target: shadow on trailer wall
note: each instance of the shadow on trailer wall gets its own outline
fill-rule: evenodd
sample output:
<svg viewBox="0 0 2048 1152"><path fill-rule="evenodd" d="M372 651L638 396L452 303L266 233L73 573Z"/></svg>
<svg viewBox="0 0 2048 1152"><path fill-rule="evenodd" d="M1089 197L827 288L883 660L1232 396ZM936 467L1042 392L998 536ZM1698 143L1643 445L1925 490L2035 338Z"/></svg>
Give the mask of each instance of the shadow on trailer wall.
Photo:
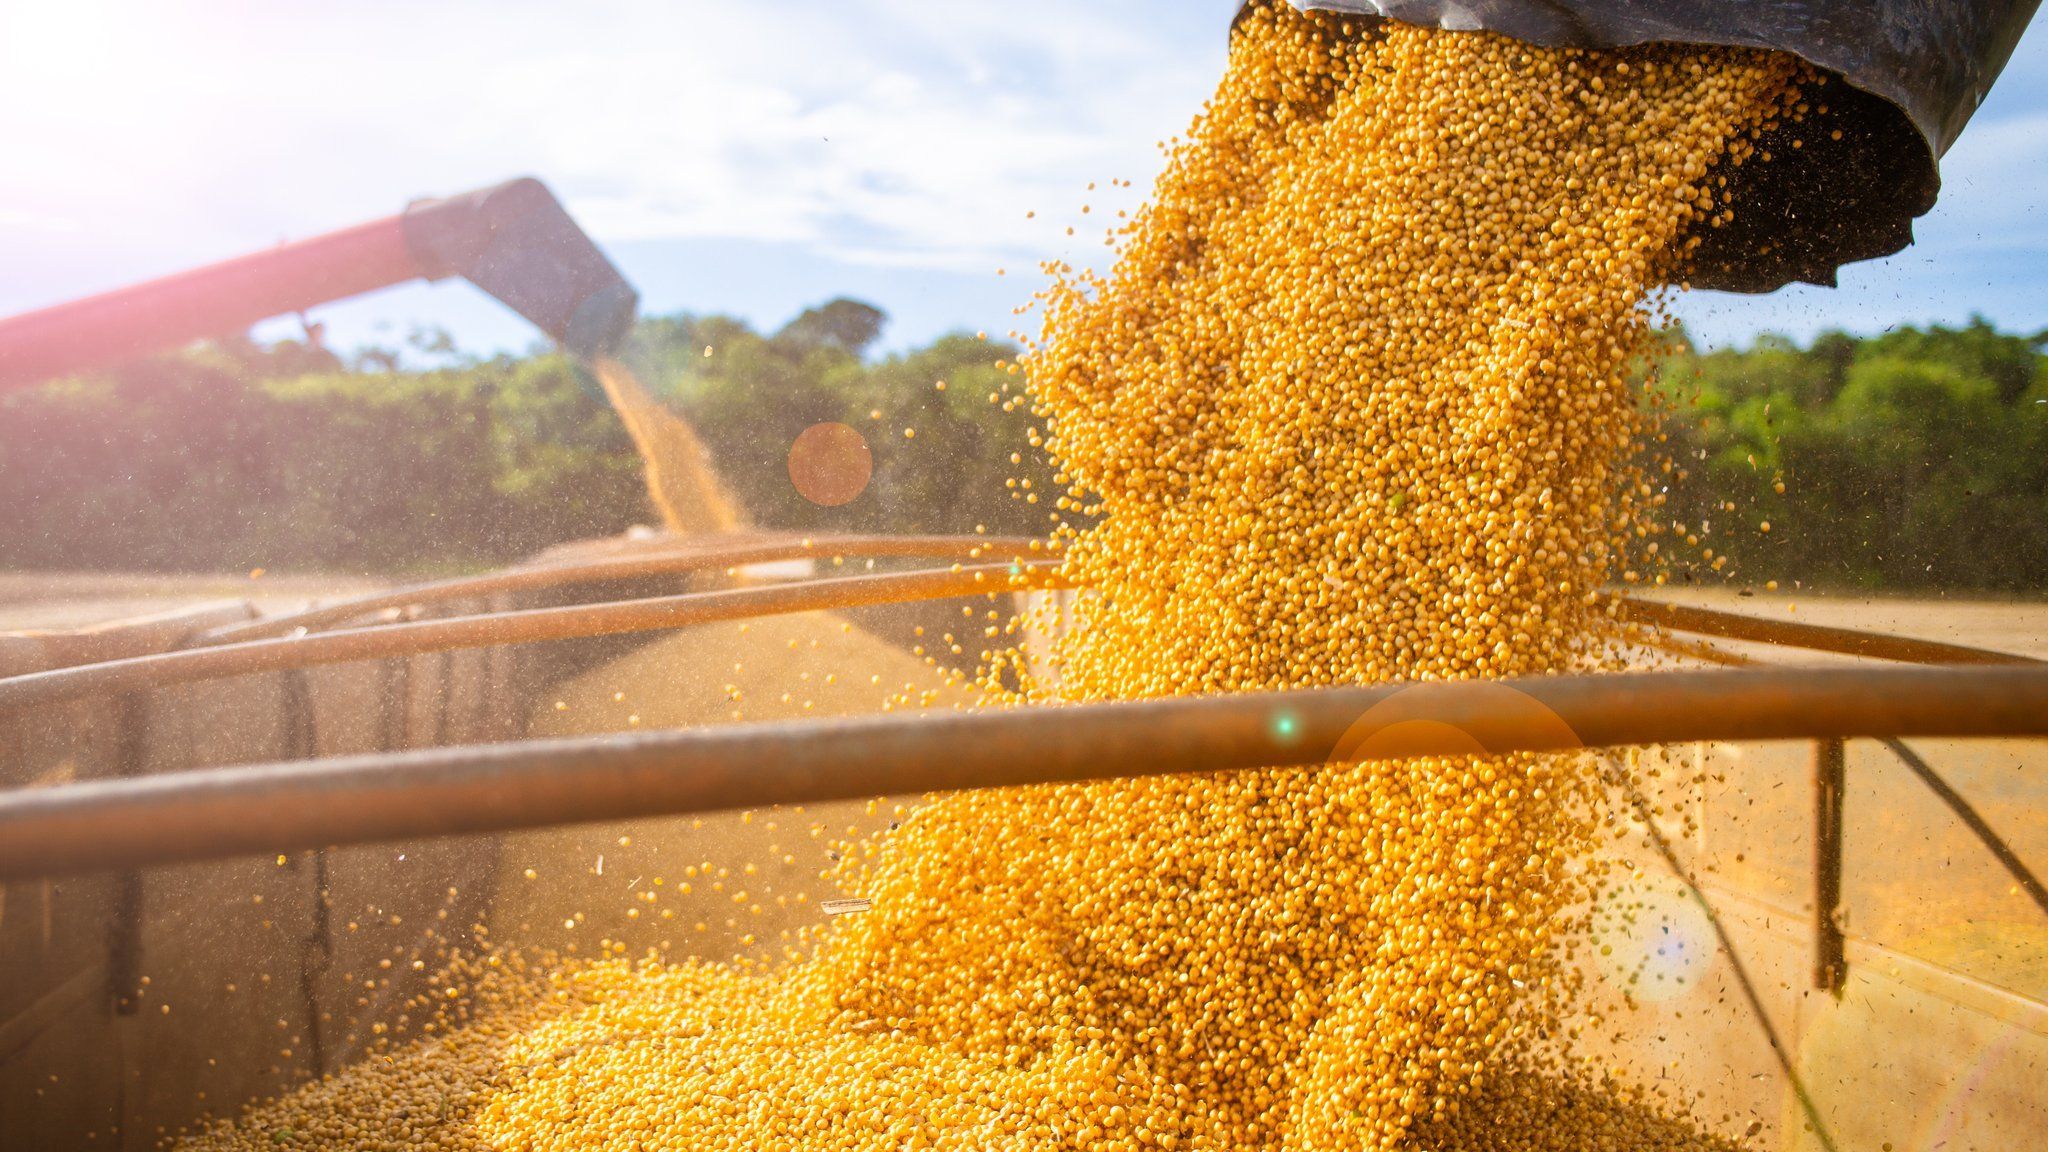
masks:
<svg viewBox="0 0 2048 1152"><path fill-rule="evenodd" d="M477 836L402 844L349 847L277 857L0 884L0 1149L146 1149L207 1113L224 1113L360 1059L379 1035L399 1025L451 949L470 948L499 881L499 836ZM521 737L536 696L549 684L633 646L634 641L596 640L431 653L160 688L0 716L0 790L277 760L496 741ZM0 671L7 675L183 648L211 631L255 618L248 604L229 602L75 631L0 635ZM457 615L549 606L573 598L542 589L437 604L434 615Z"/></svg>
<svg viewBox="0 0 2048 1152"><path fill-rule="evenodd" d="M208 1108L229 1109L360 1057L373 1020L392 1017L432 972L394 963L388 983L368 991L342 981L343 973L377 972L380 959L465 943L496 879L492 837L429 844L339 849L278 858L8 884L0 890L0 1145L9 1148L146 1148ZM15 789L256 761L513 738L536 663L519 649L490 649L296 671L77 702L0 719L0 785ZM90 633L100 650L131 655L168 650L210 628L250 617L246 606L222 605ZM19 667L70 638L16 636L0 640Z"/></svg>
<svg viewBox="0 0 2048 1152"><path fill-rule="evenodd" d="M589 953L601 938L649 947L674 938L695 954L726 956L816 919L807 898L778 923L699 924L716 906L672 903L637 924L636 874L687 867L681 859L751 862L757 831L732 818L661 820L366 845L112 874L0 882L0 1149L146 1149L207 1115L224 1115L356 1062L385 1040L420 1037L429 1015L416 1008L451 953L475 952L481 922L503 943ZM217 767L627 728L628 715L652 728L703 722L715 709L701 697L713 662L731 661L732 623L673 632L472 648L260 674L90 698L0 715L0 791ZM284 617L319 628L364 617L373 622L446 618L692 591L726 584L725 569L679 569L660 544L623 538L566 545L473 583L511 588L420 602L359 597L356 609ZM229 601L75 630L0 634L0 677L191 648L269 631L247 602ZM750 625L754 696L803 674L771 658L825 635L818 673L855 662L935 685L938 677L911 653L917 625L957 617L957 606L907 604L848 610L849 634L812 615L770 617ZM824 846L805 835L777 855L760 881L794 892L812 885L827 860ZM863 678L806 710L791 701L790 718L861 711L875 690ZM738 545L764 554L811 550L810 542L760 535ZM821 806L839 831L864 816L864 804ZM815 574L809 559L786 571L739 574L741 583ZM599 576L564 585L544 577L558 565ZM932 544L913 540L878 551L916 556ZM772 699L750 705L754 718L776 718ZM614 701L615 684L634 689L630 705ZM679 906L691 913L681 924L659 913Z"/></svg>

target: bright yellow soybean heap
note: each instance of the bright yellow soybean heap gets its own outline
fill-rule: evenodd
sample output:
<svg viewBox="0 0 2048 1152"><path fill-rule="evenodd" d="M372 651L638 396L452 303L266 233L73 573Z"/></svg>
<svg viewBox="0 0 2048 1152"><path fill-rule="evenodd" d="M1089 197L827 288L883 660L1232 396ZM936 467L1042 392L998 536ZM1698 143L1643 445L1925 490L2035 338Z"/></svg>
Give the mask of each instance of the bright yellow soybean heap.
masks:
<svg viewBox="0 0 2048 1152"><path fill-rule="evenodd" d="M1681 272L1686 232L1714 212L1712 172L1792 106L1803 73L1786 58L1705 48L1583 53L1392 25L1368 32L1277 7L1246 18L1227 75L1100 280L1062 268L1026 376L1085 528L1062 529L1070 571L1089 587L1036 696L1099 699L1552 671L1613 663L1621 637L1592 599L1636 526L1638 409L1623 372L1646 333L1645 300ZM503 956L469 969L471 1021L371 1060L199 1138L199 1147L312 1147L560 1149L1692 1149L1722 1144L1621 1089L1576 1078L1553 1046L1572 983L1557 951L1589 882L1570 878L1598 820L1586 768L1570 759L1507 756L956 795L919 808L846 883L874 908L840 922L811 957L772 970L616 960L542 972Z"/></svg>

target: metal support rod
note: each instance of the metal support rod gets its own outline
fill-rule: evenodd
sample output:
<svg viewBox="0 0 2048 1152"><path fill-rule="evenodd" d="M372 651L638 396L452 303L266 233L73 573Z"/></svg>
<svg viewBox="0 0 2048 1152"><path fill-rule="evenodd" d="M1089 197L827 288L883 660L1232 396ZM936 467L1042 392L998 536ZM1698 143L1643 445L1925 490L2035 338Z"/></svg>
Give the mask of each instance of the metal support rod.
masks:
<svg viewBox="0 0 2048 1152"><path fill-rule="evenodd" d="M481 615L333 631L301 637L260 640L58 669L0 680L0 712L39 707L88 696L264 672L457 649L660 630L749 617L1043 588L1056 585L1049 560L833 579L723 591Z"/></svg>
<svg viewBox="0 0 2048 1152"><path fill-rule="evenodd" d="M142 873L131 868L117 875L107 926L106 989L107 1004L115 1016L133 1016L139 1011L142 987L141 980L142 923L144 914L144 890Z"/></svg>
<svg viewBox="0 0 2048 1152"><path fill-rule="evenodd" d="M214 643L283 635L300 628L315 629L384 609L492 594L711 569L808 557L949 557L1011 560L1050 555L1049 543L1020 537L855 535L788 541L752 541L709 548L678 548L572 564L545 564L398 588L303 611L214 629L204 639ZM2005 664L2040 663L2027 657L1959 645L1785 621L1774 621L1712 609L1620 597L1623 618L1696 634L1917 663L1942 664ZM1705 658L1738 661L1736 654L1714 651Z"/></svg>
<svg viewBox="0 0 2048 1152"><path fill-rule="evenodd" d="M1840 996L1846 981L1845 943L1841 915L1841 887L1843 867L1843 805L1845 786L1846 758L1844 741L1837 736L1815 741L1813 750L1814 820L1814 860L1815 987Z"/></svg>
<svg viewBox="0 0 2048 1152"><path fill-rule="evenodd" d="M1559 676L1496 682L1463 681L792 723L770 723L453 748L179 773L129 781L100 781L0 794L0 880L356 843L887 795L1418 756L1558 750L1708 740L1757 740L1888 735L2048 737L2048 668L1858 668Z"/></svg>
<svg viewBox="0 0 2048 1152"><path fill-rule="evenodd" d="M1909 663L1955 665L2019 665L2044 663L2021 655L1921 639L1796 622L1770 620L1707 608L1618 596L1622 618L1675 630L1729 639L1793 647Z"/></svg>
<svg viewBox="0 0 2048 1152"><path fill-rule="evenodd" d="M1972 831L2044 913L2048 915L2048 888L2019 857L2008 841L1999 835L1973 806L1908 745L1894 737L1884 737L1881 741Z"/></svg>
<svg viewBox="0 0 2048 1152"><path fill-rule="evenodd" d="M282 636L302 628L310 631L356 619L382 609L426 605L496 594L718 569L803 558L977 558L1007 561L1045 556L1047 550L1040 542L1026 538L860 535L698 545L576 563L556 563L511 568L487 574L422 583L343 600L306 610L218 627L202 637L209 644Z"/></svg>
<svg viewBox="0 0 2048 1152"><path fill-rule="evenodd" d="M290 860L294 873L309 863L312 914L306 935L301 938L298 958L298 981L308 1065L316 1075L326 1072L326 1040L319 1004L319 983L332 965L334 954L329 864L325 848ZM317 712L313 705L312 679L306 670L296 668L284 674L282 700L285 716L285 755L288 760L301 761L317 756L319 737Z"/></svg>
<svg viewBox="0 0 2048 1152"><path fill-rule="evenodd" d="M107 1001L114 1015L131 1016L139 1011L142 992L142 961L145 902L144 878L139 871L129 870L118 876L107 928ZM126 780L143 777L149 742L149 709L147 696L141 692L126 693L113 702L117 739L112 778Z"/></svg>
<svg viewBox="0 0 2048 1152"><path fill-rule="evenodd" d="M464 648L664 629L750 616L970 595L981 592L1070 587L1053 571L1058 562L1046 559L980 566L959 572L923 572L823 580L787 585L461 617L274 638L57 669L0 680L0 713L107 692L291 668ZM1911 662L2041 665L2026 657L1848 630L1797 626L1712 611L1624 600L1626 615L1671 628L1739 639L1762 640ZM591 569L567 565L572 571L540 575L536 584L573 582ZM371 609L360 603L312 621L325 624ZM392 593L393 603L410 593ZM260 632L279 622L264 621Z"/></svg>

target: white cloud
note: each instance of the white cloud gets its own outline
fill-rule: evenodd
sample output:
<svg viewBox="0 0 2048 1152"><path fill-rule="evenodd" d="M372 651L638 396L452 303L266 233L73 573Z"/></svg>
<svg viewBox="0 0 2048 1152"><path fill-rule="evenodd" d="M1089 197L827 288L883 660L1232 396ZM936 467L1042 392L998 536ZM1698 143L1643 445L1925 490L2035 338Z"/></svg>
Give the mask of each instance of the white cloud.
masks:
<svg viewBox="0 0 2048 1152"><path fill-rule="evenodd" d="M1000 265L1017 277L1048 256L1087 263L1101 256L1100 231L1141 194L1159 162L1155 141L1183 130L1220 73L1234 0L853 0L583 0L351 0L344 4L278 4L270 0L68 0L0 5L0 253L0 313L396 211L411 196L456 192L522 173L544 177L601 242L747 240L809 253L821 266L930 271L933 297ZM2036 29L1944 166L1948 190L1907 255L1844 277L1861 289L1707 305L1732 335L1786 322L1858 326L1982 305L2016 325L2048 323L2041 271L2015 280L2012 253L2048 253L2048 91L2033 75L2048 65L2048 32ZM1116 176L1137 181L1136 190L1084 189ZM688 269L711 283L732 269Z"/></svg>
<svg viewBox="0 0 2048 1152"><path fill-rule="evenodd" d="M1179 129L1215 77L1217 59L1171 60L1163 71L1130 66L1142 43L1133 8L1099 4L1052 4L1024 19L973 4L944 7L896 2L867 8L798 6L802 17L759 18L683 44L642 45L603 56L604 81L588 75L590 97L526 101L536 136L551 152L550 170L600 231L637 239L711 236L805 241L836 252L887 252L892 259L963 269L1044 249L1045 226L1025 224L1027 209L1077 209L1086 180L1149 175L1155 138ZM590 122L610 103L630 105L632 114L600 128ZM1210 25L1220 53L1223 22ZM585 199L584 184L608 188Z"/></svg>
<svg viewBox="0 0 2048 1152"><path fill-rule="evenodd" d="M1054 0L1028 6L889 0L864 5L795 0L764 4L621 0L575 5L469 0L431 4L264 5L253 0L70 0L72 16L11 20L0 33L39 66L0 80L0 126L18 160L0 175L0 241L18 218L64 206L90 226L88 244L185 258L190 250L230 251L392 210L413 195L443 193L525 172L543 177L602 240L719 237L803 243L936 267L977 270L1048 248L1045 223L1026 227L1026 209L1077 209L1087 179L1149 176L1157 137L1178 131L1214 81L1222 54L1231 0L1189 4ZM57 98L65 83L83 87L89 99Z"/></svg>

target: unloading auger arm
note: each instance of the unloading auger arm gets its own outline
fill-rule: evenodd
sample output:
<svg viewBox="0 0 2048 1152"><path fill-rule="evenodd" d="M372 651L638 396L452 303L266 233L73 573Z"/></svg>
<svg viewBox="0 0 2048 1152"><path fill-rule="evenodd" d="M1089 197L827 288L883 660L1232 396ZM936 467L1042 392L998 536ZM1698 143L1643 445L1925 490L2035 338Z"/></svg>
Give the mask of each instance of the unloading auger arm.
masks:
<svg viewBox="0 0 2048 1152"><path fill-rule="evenodd" d="M461 195L416 202L400 214L105 293L0 320L0 392L169 350L198 339L239 333L258 321L418 279L464 277L523 316L571 351L587 357L611 352L624 337L637 311L637 293L539 180L523 178Z"/></svg>

